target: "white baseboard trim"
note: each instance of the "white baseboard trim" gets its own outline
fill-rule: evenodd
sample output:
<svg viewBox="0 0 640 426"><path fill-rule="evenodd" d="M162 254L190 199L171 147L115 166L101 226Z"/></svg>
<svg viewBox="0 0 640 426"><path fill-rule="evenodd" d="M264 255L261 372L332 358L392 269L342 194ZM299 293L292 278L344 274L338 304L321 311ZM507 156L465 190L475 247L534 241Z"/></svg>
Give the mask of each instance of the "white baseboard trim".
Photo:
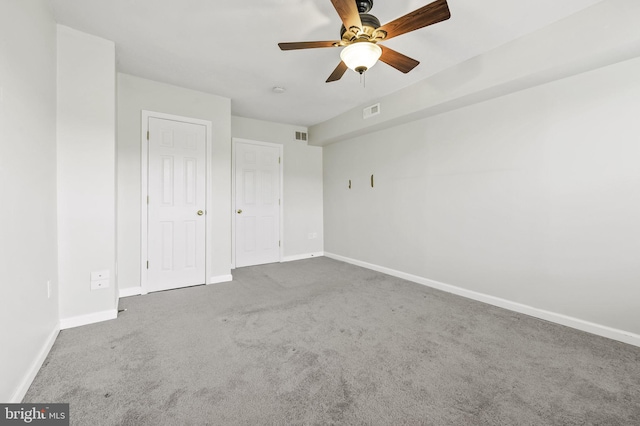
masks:
<svg viewBox="0 0 640 426"><path fill-rule="evenodd" d="M383 273L464 297L548 321L632 345L640 347L640 335L626 331L598 324L561 314L533 307L516 302L462 288L399 271L335 254L325 252L324 256L337 260Z"/></svg>
<svg viewBox="0 0 640 426"><path fill-rule="evenodd" d="M226 275L223 275L211 277L209 282L208 285L222 283L229 282L233 280L233 276L230 274Z"/></svg>
<svg viewBox="0 0 640 426"><path fill-rule="evenodd" d="M117 308L112 310L103 311L90 314L67 318L61 319L60 322L60 329L63 330L80 326L96 323L113 319L117 319Z"/></svg>
<svg viewBox="0 0 640 426"><path fill-rule="evenodd" d="M42 366L54 343L59 333L60 329L58 325L57 325L45 342L43 346L24 377L22 381L8 402L9 403L21 403L38 372Z"/></svg>
<svg viewBox="0 0 640 426"><path fill-rule="evenodd" d="M315 257L320 257L324 256L324 252L314 252L316 253L299 254L301 255L286 256L282 258L282 262L287 262L300 260L307 259Z"/></svg>
<svg viewBox="0 0 640 426"><path fill-rule="evenodd" d="M138 287L132 287L119 289L119 298L129 297L134 296L141 295L142 293L142 289L139 285Z"/></svg>

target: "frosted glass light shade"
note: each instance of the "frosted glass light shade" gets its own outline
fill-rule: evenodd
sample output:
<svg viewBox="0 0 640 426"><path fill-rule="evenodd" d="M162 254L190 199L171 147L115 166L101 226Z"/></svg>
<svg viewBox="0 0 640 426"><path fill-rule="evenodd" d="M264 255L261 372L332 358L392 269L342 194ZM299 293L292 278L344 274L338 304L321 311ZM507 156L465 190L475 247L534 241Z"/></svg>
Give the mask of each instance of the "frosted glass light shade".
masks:
<svg viewBox="0 0 640 426"><path fill-rule="evenodd" d="M369 42L356 42L345 47L340 54L341 59L347 66L349 68L359 73L362 73L372 67L379 59L382 53L382 49L377 44Z"/></svg>

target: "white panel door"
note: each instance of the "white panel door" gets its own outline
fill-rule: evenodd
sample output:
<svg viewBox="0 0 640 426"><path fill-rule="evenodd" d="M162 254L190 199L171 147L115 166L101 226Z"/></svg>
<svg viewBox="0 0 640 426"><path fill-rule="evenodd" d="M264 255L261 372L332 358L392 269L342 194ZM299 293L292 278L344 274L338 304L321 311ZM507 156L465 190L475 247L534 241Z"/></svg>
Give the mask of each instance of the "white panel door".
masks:
<svg viewBox="0 0 640 426"><path fill-rule="evenodd" d="M235 262L237 267L279 262L280 256L280 147L240 142L236 142L235 147L235 227L236 231L235 254Z"/></svg>
<svg viewBox="0 0 640 426"><path fill-rule="evenodd" d="M148 210L148 258L147 291L158 291L201 284L205 284L205 248L206 222L205 218L206 194L206 127L202 125L152 117L149 121Z"/></svg>

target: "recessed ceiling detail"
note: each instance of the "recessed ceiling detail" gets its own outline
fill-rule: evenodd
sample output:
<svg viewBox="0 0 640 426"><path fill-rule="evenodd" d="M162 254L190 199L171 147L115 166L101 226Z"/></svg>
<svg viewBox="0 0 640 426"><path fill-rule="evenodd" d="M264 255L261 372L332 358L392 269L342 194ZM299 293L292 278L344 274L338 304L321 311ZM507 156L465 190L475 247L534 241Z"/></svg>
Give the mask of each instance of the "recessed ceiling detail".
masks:
<svg viewBox="0 0 640 426"><path fill-rule="evenodd" d="M325 84L339 60L340 48L302 50L295 52L282 52L277 46L278 42L290 40L340 40L340 20L332 3L326 0L247 0L239 1L217 0L50 0L57 23L116 43L117 72L230 98L232 115L307 127L323 122L354 108L362 109L393 93L572 15L603 0L448 0L452 19L378 44L421 61L419 65L406 75L385 64L378 64L367 73L366 90L359 84L360 76L354 72L345 73L340 82ZM383 25L432 0L374 0L371 12ZM287 93L277 97L270 89L275 85L286 87ZM573 28L567 27L568 37Z"/></svg>

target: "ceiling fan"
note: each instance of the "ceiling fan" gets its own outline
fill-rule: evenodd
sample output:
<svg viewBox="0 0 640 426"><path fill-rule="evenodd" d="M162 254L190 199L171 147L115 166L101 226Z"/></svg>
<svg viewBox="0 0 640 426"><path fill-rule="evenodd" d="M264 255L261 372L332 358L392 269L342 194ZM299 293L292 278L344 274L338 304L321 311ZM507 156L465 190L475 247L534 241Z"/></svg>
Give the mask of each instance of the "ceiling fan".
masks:
<svg viewBox="0 0 640 426"><path fill-rule="evenodd" d="M382 26L376 17L368 13L373 5L373 0L330 0L343 22L340 33L341 39L337 41L322 41L279 43L280 50L291 50L332 47L344 47L340 54L341 62L325 82L337 81L343 76L347 69L351 69L361 74L374 65L378 59L406 74L417 66L420 62L387 47L378 45L378 42L385 40L449 19L451 15L446 0L437 0Z"/></svg>

